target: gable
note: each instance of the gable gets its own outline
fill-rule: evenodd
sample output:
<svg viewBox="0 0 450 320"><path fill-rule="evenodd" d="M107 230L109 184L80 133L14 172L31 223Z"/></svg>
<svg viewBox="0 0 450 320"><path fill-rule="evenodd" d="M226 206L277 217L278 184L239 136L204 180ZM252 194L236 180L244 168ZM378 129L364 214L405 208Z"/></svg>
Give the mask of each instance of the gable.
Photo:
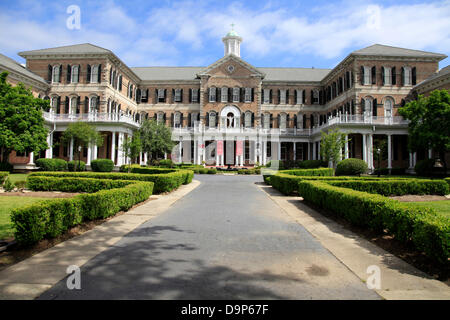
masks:
<svg viewBox="0 0 450 320"><path fill-rule="evenodd" d="M254 76L264 78L265 74L260 71L256 68L251 65L240 58L232 54L229 54L207 67L198 74L200 76L228 77L247 77Z"/></svg>

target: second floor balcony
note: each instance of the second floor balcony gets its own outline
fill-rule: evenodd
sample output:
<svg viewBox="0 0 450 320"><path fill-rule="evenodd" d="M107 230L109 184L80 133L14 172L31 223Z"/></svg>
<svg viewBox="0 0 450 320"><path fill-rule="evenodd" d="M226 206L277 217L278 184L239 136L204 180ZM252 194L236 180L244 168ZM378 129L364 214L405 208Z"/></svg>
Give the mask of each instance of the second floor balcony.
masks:
<svg viewBox="0 0 450 320"><path fill-rule="evenodd" d="M80 121L86 122L99 123L119 123L131 125L137 129L140 125L140 121L134 119L132 116L121 113L102 113L96 112L82 113L78 113L58 114L51 112L43 112L44 120L53 123L68 123Z"/></svg>

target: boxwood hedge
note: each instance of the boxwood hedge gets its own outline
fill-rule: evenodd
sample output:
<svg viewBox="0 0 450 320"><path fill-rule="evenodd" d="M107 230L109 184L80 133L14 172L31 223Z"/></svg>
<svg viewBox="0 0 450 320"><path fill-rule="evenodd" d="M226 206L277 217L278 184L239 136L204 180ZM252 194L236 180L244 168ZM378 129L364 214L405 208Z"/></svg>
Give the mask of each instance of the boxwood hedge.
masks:
<svg viewBox="0 0 450 320"><path fill-rule="evenodd" d="M398 239L404 242L412 242L418 249L423 251L429 256L441 262L447 262L450 255L450 218L439 215L431 208L412 208L404 205L398 201L374 194L333 186L322 181L311 181L303 180L298 183L298 192L304 199L321 207L331 211L356 225L368 227L379 232L386 229Z"/></svg>
<svg viewBox="0 0 450 320"><path fill-rule="evenodd" d="M100 181L100 179L66 178L36 176L30 176L29 181L34 188L53 190L61 187L66 183L74 188L79 187L87 191L97 190L102 187L104 189L93 193L82 194L72 198L45 200L24 207L13 209L11 213L11 220L15 229L15 238L18 243L24 245L30 245L43 239L57 236L63 233L68 229L84 221L109 217L121 211L127 210L136 204L149 198L153 190L154 183L142 181L124 181L114 180ZM77 179L81 180L75 183ZM110 187L113 189L105 189Z"/></svg>
<svg viewBox="0 0 450 320"><path fill-rule="evenodd" d="M178 170L168 173L150 174L128 173L113 173L91 172L39 172L31 173L28 177L41 175L39 176L68 177L75 177L86 178L101 179L124 180L128 180L149 181L154 182L154 193L169 192L183 184L187 184L191 182L193 177L193 172L189 170Z"/></svg>

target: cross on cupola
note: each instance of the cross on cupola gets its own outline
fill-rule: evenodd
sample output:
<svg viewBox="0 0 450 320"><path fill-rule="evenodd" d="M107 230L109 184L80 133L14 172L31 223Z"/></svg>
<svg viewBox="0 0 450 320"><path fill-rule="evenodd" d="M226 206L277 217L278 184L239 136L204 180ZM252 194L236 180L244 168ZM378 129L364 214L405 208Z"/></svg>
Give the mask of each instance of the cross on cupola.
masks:
<svg viewBox="0 0 450 320"><path fill-rule="evenodd" d="M233 22L231 25L231 31L228 32L225 37L221 38L224 44L224 54L225 56L231 54L233 54L239 57L240 57L240 43L242 42L242 38L238 35L234 29L235 24Z"/></svg>

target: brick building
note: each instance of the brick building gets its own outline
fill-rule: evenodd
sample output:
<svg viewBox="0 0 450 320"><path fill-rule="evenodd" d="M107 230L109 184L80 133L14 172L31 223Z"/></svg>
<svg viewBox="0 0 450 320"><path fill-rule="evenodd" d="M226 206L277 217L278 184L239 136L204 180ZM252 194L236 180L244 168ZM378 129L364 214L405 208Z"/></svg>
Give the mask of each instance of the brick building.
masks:
<svg viewBox="0 0 450 320"><path fill-rule="evenodd" d="M93 146L83 151L83 159L89 165L93 158L111 158L117 166L127 162L119 147L127 136L132 135L144 118L153 118L172 128L172 139L178 142L171 155L164 155L178 162L189 162L197 164L251 166L257 163L264 164L274 159L291 160L320 159L320 131L338 128L350 137L342 154L343 158L353 157L365 160L371 169L375 168L373 150L375 140L386 139L388 144L388 160L383 162L383 166L390 168L396 167L413 168L418 158L417 154L408 152L407 146L408 132L407 122L399 116L398 109L407 98L432 88L448 88L449 71L447 67L438 72L438 65L447 55L375 44L351 53L333 69L301 68L259 68L251 65L240 57L241 39L233 29L223 39L225 56L206 67L128 67L112 51L89 44L84 44L22 52L18 54L26 60L26 68L4 56L0 56L0 70L9 70L11 82L20 80L33 87L35 93L46 99L50 99L51 111L43 114L49 129L48 142L52 147L38 156L73 159L73 146L64 146L57 143L68 124L74 121L88 121L104 134L105 140L102 147ZM23 159L13 154L12 162L32 166L34 155L22 155ZM447 82L441 82L442 74L446 75ZM140 161L145 162L148 155L142 155Z"/></svg>

